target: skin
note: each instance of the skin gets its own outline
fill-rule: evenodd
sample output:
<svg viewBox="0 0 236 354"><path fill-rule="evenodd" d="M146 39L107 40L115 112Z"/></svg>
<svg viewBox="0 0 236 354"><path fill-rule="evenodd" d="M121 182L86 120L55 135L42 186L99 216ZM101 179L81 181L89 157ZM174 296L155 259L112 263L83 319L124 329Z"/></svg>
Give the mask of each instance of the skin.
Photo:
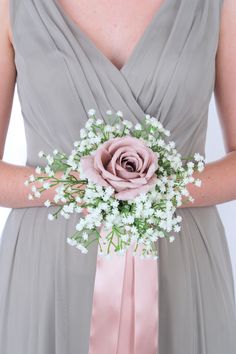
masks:
<svg viewBox="0 0 236 354"><path fill-rule="evenodd" d="M222 11L219 42L216 59L216 76L214 92L218 115L223 132L226 155L221 159L207 164L203 173L195 173L202 181L201 189L189 183L188 189L195 200L194 203L185 203L183 207L193 207L214 205L236 199L236 102L235 98L236 86L236 40L236 0L224 0ZM119 68L127 61L135 45L155 12L164 0L154 1L149 0L149 4L140 0L137 7L137 0L120 0L119 2L104 0L98 3L94 0L87 2L85 0L73 1L60 0L60 3L71 17L88 35L107 57ZM31 191L32 184L28 187L24 186L24 182L30 174L35 174L35 167L14 165L3 161L4 149L11 113L16 80L16 69L14 63L14 49L12 43L12 35L9 16L9 0L0 0L0 124L0 206L12 208L43 206L44 200L52 199L56 192L52 188L44 192L40 198L29 200L28 195ZM90 14L90 21L86 20ZM78 177L78 173L72 173ZM62 174L58 171L57 176Z"/></svg>

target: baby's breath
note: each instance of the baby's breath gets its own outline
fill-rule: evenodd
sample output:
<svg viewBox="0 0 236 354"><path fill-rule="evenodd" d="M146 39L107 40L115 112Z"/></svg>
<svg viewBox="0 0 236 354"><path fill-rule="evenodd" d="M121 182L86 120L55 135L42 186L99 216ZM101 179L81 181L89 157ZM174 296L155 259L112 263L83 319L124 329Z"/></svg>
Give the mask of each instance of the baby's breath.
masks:
<svg viewBox="0 0 236 354"><path fill-rule="evenodd" d="M202 172L205 166L204 157L197 152L192 157L182 158L181 154L177 152L175 141L165 141L170 135L170 131L163 126L159 119L145 113L143 122L134 124L124 117L124 113L119 110L113 113L112 109L106 110L107 118L103 119L96 117L96 110L92 108L88 110L88 118L84 127L80 129L79 135L80 139L74 141L72 149L69 155L54 149L52 154L40 151L38 156L45 159L47 163L45 167L38 166L34 169L37 176L32 174L24 183L25 187L36 181L41 182L41 187L32 186L32 193L28 193L28 199L39 198L43 192L51 187L55 187L55 194L52 200L47 199L44 203L45 207L55 206L59 202L63 202L54 213L48 213L48 220L54 220L60 216L69 219L71 214L76 213L82 214L75 226L75 231L73 235L67 237L67 243L86 254L92 242L98 242L98 251L99 255L111 258L111 252L115 251L118 255L124 255L127 249L132 246L134 255L138 255L144 259L149 258L158 259L158 239L166 238L170 243L174 242L177 233L181 231L182 216L176 214L176 209L182 205L182 197L185 196L191 202L195 201L186 188L188 183L192 183L196 186L201 187L201 179L192 177L194 171ZM86 171L82 170L80 162L81 157L94 154L100 145L111 138L122 137L128 135L138 138L154 151L158 159L157 182L147 193L141 193L131 200L117 200L114 195L115 190L112 186L106 187L93 183L86 178ZM55 174L58 170L64 172L59 179ZM80 177L76 178L70 171L77 171ZM82 213L86 210L86 214Z"/></svg>

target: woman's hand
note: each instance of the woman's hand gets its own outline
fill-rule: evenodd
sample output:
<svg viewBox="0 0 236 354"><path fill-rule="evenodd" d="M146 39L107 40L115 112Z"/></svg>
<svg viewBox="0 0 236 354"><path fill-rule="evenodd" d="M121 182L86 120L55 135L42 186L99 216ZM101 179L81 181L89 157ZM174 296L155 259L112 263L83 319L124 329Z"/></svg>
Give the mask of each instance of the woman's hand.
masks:
<svg viewBox="0 0 236 354"><path fill-rule="evenodd" d="M218 204L236 199L236 151L231 151L226 156L219 160L206 164L203 172L194 172L193 176L200 179L202 182L201 187L197 187L191 183L186 186L186 187L190 194L194 198L194 202L190 202L183 198L184 204L179 208L191 207L208 206Z"/></svg>

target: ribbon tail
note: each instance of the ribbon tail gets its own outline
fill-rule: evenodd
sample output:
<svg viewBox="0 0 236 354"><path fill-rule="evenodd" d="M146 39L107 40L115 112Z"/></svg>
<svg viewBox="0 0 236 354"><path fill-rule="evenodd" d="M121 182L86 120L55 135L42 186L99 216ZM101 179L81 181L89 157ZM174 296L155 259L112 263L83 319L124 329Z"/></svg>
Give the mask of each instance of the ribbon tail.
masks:
<svg viewBox="0 0 236 354"><path fill-rule="evenodd" d="M126 250L126 258L124 279L122 300L121 305L120 323L119 334L119 338L117 350L113 354L126 354L124 353L134 354L134 294L134 258L130 249Z"/></svg>
<svg viewBox="0 0 236 354"><path fill-rule="evenodd" d="M120 256L113 253L110 259L104 257L97 254L97 263L94 288L90 333L89 344L89 354L107 354L116 353L118 343L120 319L120 315L125 268L125 256Z"/></svg>
<svg viewBox="0 0 236 354"><path fill-rule="evenodd" d="M135 303L135 318L134 322L135 326L134 343L134 354L158 354L158 337L159 319L158 298L159 294L158 283L158 261L151 259L140 259L139 257L135 257L134 264L134 281Z"/></svg>
<svg viewBox="0 0 236 354"><path fill-rule="evenodd" d="M89 343L89 354L121 354L129 352L129 354L157 354L158 346L158 322L159 318L158 303L158 261L151 259L141 259L137 256L133 256L132 252L129 248L123 257L113 253L110 259L98 255L94 289L92 312Z"/></svg>

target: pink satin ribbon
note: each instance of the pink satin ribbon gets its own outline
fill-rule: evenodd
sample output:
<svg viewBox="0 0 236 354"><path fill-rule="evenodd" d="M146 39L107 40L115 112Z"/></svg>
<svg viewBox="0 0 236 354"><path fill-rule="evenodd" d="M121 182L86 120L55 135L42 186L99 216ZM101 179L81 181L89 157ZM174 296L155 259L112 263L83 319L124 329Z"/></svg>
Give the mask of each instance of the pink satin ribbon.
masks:
<svg viewBox="0 0 236 354"><path fill-rule="evenodd" d="M150 259L140 259L139 256L133 256L130 248L123 257L113 253L110 259L105 258L98 255L94 289L90 334L89 345L89 354L158 354L158 321L159 317L158 304L158 261Z"/></svg>

